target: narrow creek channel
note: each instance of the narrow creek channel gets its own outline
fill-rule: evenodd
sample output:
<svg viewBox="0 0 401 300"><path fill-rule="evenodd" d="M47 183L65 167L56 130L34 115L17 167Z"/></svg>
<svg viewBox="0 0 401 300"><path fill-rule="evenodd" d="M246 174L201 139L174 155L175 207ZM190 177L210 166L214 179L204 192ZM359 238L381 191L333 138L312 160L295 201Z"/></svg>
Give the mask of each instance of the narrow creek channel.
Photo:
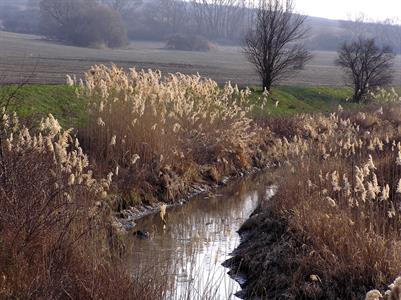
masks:
<svg viewBox="0 0 401 300"><path fill-rule="evenodd" d="M257 207L260 200L264 197L271 197L273 193L272 185L274 181L273 175L264 173L237 180L218 190L214 196L210 197L204 195L196 197L182 206L167 209L167 224L165 228L159 214L151 215L138 220L134 229L149 233L149 238L140 238L131 234L129 238L130 254L127 261L127 266L134 275L139 277L143 274L157 274L166 287L166 299L238 299L234 294L241 290L240 285L227 274L228 270L221 265L241 242L237 231L243 223Z"/></svg>

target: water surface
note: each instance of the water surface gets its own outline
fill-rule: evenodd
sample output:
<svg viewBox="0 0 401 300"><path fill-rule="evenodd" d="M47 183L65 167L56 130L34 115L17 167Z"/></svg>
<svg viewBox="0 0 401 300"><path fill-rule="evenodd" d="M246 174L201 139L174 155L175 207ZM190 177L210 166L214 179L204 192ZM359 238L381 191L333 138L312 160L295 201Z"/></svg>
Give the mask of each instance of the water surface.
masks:
<svg viewBox="0 0 401 300"><path fill-rule="evenodd" d="M259 174L246 179L238 180L217 191L217 195L212 197L204 196L198 196L182 206L168 209L167 214L167 225L164 226L159 214L148 216L138 221L134 230L148 231L150 235L150 239L140 239L134 236L130 237L130 256L128 260L128 266L133 275L154 274L166 282L166 299L237 299L234 294L240 290L239 284L227 275L228 270L221 265L238 245L240 240L237 230L255 209L262 197L269 197L272 192L271 187L273 180L272 176L268 174Z"/></svg>

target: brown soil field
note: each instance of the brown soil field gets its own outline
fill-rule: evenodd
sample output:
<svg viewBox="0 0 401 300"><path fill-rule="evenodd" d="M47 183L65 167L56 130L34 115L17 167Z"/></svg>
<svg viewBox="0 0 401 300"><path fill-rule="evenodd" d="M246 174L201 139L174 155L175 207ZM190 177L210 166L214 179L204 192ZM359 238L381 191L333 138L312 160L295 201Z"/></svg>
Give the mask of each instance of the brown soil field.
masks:
<svg viewBox="0 0 401 300"><path fill-rule="evenodd" d="M199 74L213 79L220 83L230 81L241 86L253 86L259 84L258 76L243 54L240 47L228 46L220 46L212 52L198 52L166 50L162 42L155 42L133 41L127 48L115 50L107 49L90 49L63 45L48 41L39 36L12 33L0 31L0 69L1 83L14 83L33 74L30 79L31 83L51 84L64 83L66 74L74 74L79 77L91 66L95 64L109 64L113 63L124 68L136 67L138 69L159 69L166 73L180 72L187 74ZM305 69L284 81L280 84L287 85L299 85L304 86L317 85L340 86L344 84L344 76L341 70L333 64L336 57L336 52L314 52L314 58L306 65ZM401 58L399 55L396 60L396 73L394 85L401 86Z"/></svg>

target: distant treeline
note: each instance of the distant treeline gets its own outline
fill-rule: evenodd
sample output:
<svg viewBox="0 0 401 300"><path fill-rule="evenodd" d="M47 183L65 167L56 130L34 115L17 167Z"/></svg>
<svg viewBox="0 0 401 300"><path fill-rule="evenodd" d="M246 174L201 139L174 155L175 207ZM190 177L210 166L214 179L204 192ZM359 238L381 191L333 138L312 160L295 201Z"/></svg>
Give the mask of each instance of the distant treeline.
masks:
<svg viewBox="0 0 401 300"><path fill-rule="evenodd" d="M118 47L124 45L127 40L166 40L174 34L199 35L221 44L241 44L245 34L253 23L255 15L255 9L249 4L256 2L248 0L191 0L187 1L173 0L2 0L0 4L0 29L15 32L41 34L53 39L61 40L82 46L103 44L110 47ZM309 17L306 23L310 28L309 38L305 41L305 45L312 50L337 50L342 42L361 35L369 37L375 37L379 44L388 45L397 53L401 53L401 27L389 21L383 23L371 22L362 19L350 21L335 21L321 18ZM63 14L63 8L68 7L64 12L67 22L59 21ZM54 5L55 12L48 9L49 5ZM76 16L71 16L71 7L73 12Z"/></svg>

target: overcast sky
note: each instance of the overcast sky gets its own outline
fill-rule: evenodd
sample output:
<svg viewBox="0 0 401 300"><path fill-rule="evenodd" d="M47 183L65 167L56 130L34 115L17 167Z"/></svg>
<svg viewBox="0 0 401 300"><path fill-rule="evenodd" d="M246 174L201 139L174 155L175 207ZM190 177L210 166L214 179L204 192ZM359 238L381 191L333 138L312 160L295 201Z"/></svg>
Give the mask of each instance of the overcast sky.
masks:
<svg viewBox="0 0 401 300"><path fill-rule="evenodd" d="M378 20L383 20L388 18L395 19L393 18L401 19L401 0L295 0L296 10L301 13L304 13L311 16L315 16L333 19L349 19L350 15L354 16L362 12L365 15L371 19Z"/></svg>

